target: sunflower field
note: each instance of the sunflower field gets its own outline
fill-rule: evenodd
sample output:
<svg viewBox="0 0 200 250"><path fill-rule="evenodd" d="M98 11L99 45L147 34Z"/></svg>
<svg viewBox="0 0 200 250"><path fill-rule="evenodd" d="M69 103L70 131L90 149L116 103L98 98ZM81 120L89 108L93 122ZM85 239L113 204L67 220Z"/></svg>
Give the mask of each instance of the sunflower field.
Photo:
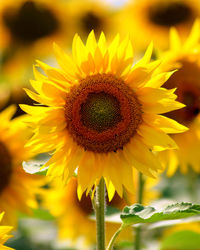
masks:
<svg viewBox="0 0 200 250"><path fill-rule="evenodd" d="M7 0L0 0L0 250L181 250L200 250L200 0Z"/></svg>

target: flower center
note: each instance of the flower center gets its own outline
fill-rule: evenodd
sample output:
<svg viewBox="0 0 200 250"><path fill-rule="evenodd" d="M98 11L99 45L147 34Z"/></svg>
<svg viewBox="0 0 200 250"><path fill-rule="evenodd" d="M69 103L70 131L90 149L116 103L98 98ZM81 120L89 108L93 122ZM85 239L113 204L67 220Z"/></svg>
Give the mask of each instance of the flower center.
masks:
<svg viewBox="0 0 200 250"><path fill-rule="evenodd" d="M103 23L101 18L94 13L93 12L89 12L81 18L81 22L83 29L86 33L88 33L92 30L94 30L96 32L100 31L102 28L102 23Z"/></svg>
<svg viewBox="0 0 200 250"><path fill-rule="evenodd" d="M135 133L139 125L142 121L142 116L141 107L133 90L125 84L123 80L117 78L111 74L96 74L98 75L89 76L79 82L79 85L73 87L68 95L67 94L65 109L65 114L67 122L67 128L76 143L81 146L86 150L100 153L115 152L120 149L123 149L123 146L128 143Z"/></svg>
<svg viewBox="0 0 200 250"><path fill-rule="evenodd" d="M186 5L186 4L179 1L180 2L172 2L172 3L168 1L167 3L160 1L157 5L153 6L149 9L149 15L150 19L154 24L162 26L168 27L182 23L189 20L192 16L192 11L189 6Z"/></svg>
<svg viewBox="0 0 200 250"><path fill-rule="evenodd" d="M11 157L7 149L4 145L4 144L0 142L0 194L9 183L12 172L12 162Z"/></svg>
<svg viewBox="0 0 200 250"><path fill-rule="evenodd" d="M32 1L25 1L20 7L17 12L10 9L6 10L3 16L3 20L6 26L9 28L14 39L18 40L24 43L30 43L36 41L36 40L54 33L58 30L59 23L57 19L52 12L48 9L42 6L37 7L37 4Z"/></svg>
<svg viewBox="0 0 200 250"><path fill-rule="evenodd" d="M102 132L107 129L114 127L121 119L120 109L120 105L117 99L117 98L110 94L104 92L101 92L97 93L90 93L87 97L86 101L81 106L81 116L82 122L85 126L89 128L97 131Z"/></svg>
<svg viewBox="0 0 200 250"><path fill-rule="evenodd" d="M168 88L172 88L177 87L177 89L176 93L178 97L177 100L185 104L186 106L185 108L178 110L170 112L167 115L172 118L177 120L177 121L186 125L187 125L193 121L197 116L200 112L200 81L199 76L200 70L198 66L192 63L185 62L181 62L183 63L183 67L173 75L172 76L165 84L164 87Z"/></svg>

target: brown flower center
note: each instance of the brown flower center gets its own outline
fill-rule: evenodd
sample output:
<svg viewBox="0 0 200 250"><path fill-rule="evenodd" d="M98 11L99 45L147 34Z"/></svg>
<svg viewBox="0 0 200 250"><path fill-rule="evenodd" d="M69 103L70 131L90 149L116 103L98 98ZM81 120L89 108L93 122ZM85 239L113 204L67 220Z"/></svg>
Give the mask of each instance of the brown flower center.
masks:
<svg viewBox="0 0 200 250"><path fill-rule="evenodd" d="M25 1L20 7L17 11L10 9L5 10L3 16L3 20L5 24L9 29L14 39L24 43L30 43L36 41L36 40L54 33L58 30L59 26L58 20L50 10L43 6L39 6L33 1Z"/></svg>
<svg viewBox="0 0 200 250"><path fill-rule="evenodd" d="M103 22L102 18L98 16L94 13L90 11L91 12L86 13L81 19L80 21L84 31L87 33L88 33L92 30L94 30L96 32L100 32L102 30Z"/></svg>
<svg viewBox="0 0 200 250"><path fill-rule="evenodd" d="M12 162L11 157L7 149L3 143L1 141L0 144L0 194L9 183L12 172Z"/></svg>
<svg viewBox="0 0 200 250"><path fill-rule="evenodd" d="M167 115L172 118L186 125L187 125L193 121L197 116L200 112L200 77L199 79L200 73L200 68L195 64L194 63L182 62L183 67L178 71L174 73L170 79L165 83L164 87L168 88L172 88L177 87L176 93L178 97L177 100L185 104L186 106L185 108L178 110L170 112Z"/></svg>
<svg viewBox="0 0 200 250"><path fill-rule="evenodd" d="M152 22L157 25L168 27L180 24L189 20L192 18L192 12L191 8L184 3L180 2L160 1L159 3L153 6L149 9L149 17Z"/></svg>
<svg viewBox="0 0 200 250"><path fill-rule="evenodd" d="M123 146L128 143L135 133L139 125L142 121L142 114L141 107L133 90L125 84L123 80L117 78L111 74L96 74L98 75L89 76L79 82L79 85L73 87L67 96L66 100L65 111L67 123L67 128L76 143L81 146L86 150L100 153L115 152L120 149L123 149Z"/></svg>

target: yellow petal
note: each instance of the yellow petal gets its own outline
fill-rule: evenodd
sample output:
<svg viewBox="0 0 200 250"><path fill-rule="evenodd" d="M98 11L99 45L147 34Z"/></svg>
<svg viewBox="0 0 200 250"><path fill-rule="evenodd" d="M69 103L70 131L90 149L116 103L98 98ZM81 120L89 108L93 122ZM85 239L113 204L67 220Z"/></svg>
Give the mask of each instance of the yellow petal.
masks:
<svg viewBox="0 0 200 250"><path fill-rule="evenodd" d="M144 114L143 117L143 119L147 124L152 125L160 129L166 133L171 134L177 133L181 133L186 131L189 129L183 125L182 125L174 120L164 116L151 114Z"/></svg>
<svg viewBox="0 0 200 250"><path fill-rule="evenodd" d="M161 151L167 149L174 149L178 148L178 147L175 142L171 137L167 135L162 131L156 128L154 128L150 126L142 124L138 129L138 133L141 137L141 140L152 149L155 151Z"/></svg>

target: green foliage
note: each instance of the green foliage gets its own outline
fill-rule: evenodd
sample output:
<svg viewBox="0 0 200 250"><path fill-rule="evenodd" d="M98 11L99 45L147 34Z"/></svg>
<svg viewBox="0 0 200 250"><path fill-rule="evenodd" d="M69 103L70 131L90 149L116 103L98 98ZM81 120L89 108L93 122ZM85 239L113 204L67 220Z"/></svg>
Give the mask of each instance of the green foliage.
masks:
<svg viewBox="0 0 200 250"><path fill-rule="evenodd" d="M49 211L45 209L41 208L35 208L37 209L32 209L31 219L32 218L43 220L53 220L55 219L53 215L51 215ZM25 218L29 217L29 216L23 213L18 213L20 218Z"/></svg>
<svg viewBox="0 0 200 250"><path fill-rule="evenodd" d="M200 234L196 232L188 230L182 230L184 231L179 231L172 234L171 234L162 241L160 250L200 250Z"/></svg>
<svg viewBox="0 0 200 250"><path fill-rule="evenodd" d="M141 223L152 223L167 220L181 219L184 218L200 214L200 205L194 205L190 203L176 203L178 204L174 204L170 205L163 209L157 210L153 207L149 206L142 206L141 204L137 204L127 207L125 207L120 217L123 222L123 226L130 226L134 224Z"/></svg>

